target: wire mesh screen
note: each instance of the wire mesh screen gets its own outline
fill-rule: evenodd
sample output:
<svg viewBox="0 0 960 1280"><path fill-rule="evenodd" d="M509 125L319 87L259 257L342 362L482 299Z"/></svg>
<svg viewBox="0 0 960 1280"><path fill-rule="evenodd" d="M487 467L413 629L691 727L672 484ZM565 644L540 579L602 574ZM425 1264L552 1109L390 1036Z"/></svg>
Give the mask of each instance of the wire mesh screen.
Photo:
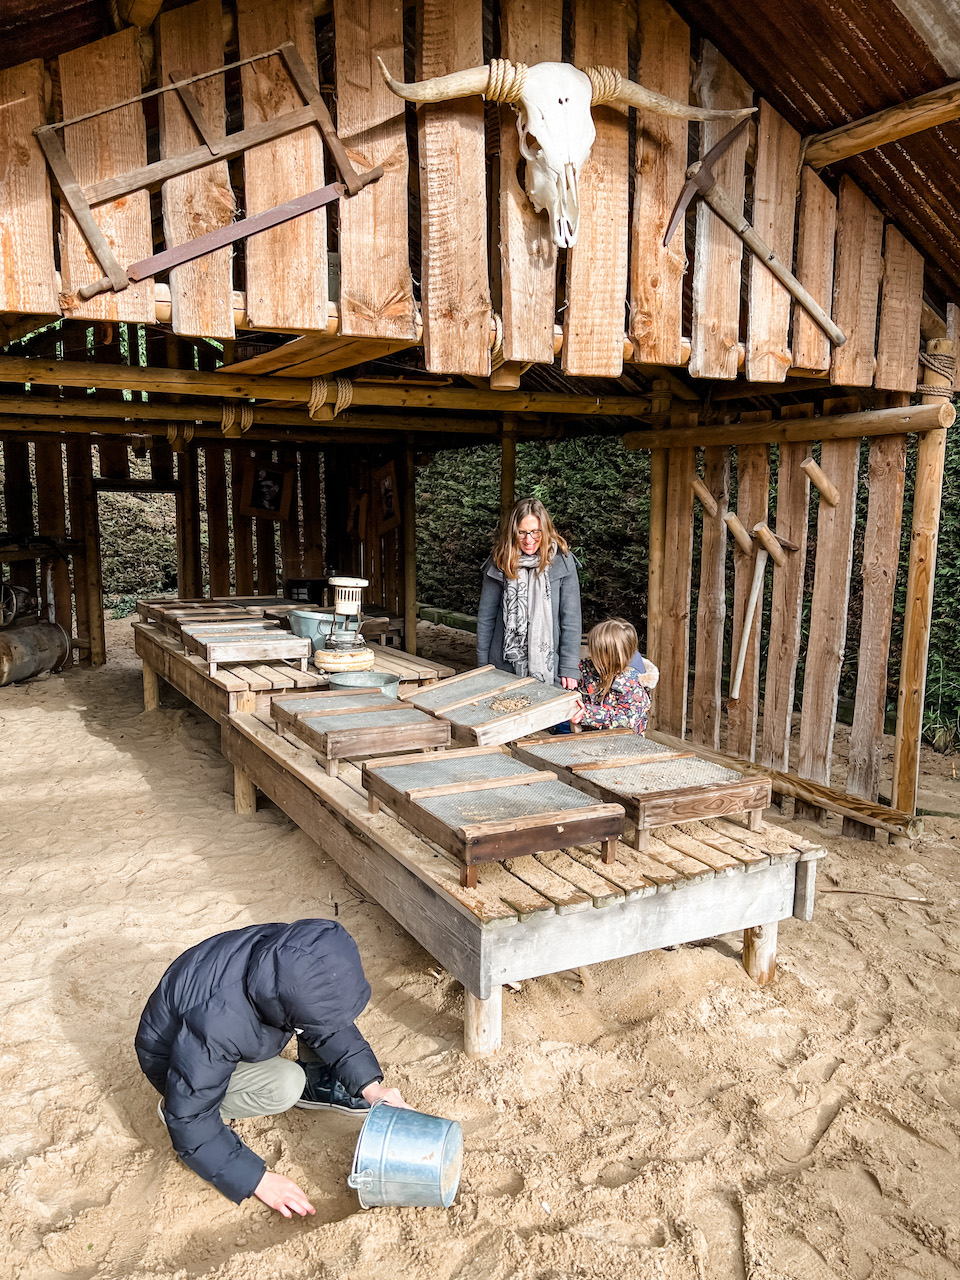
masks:
<svg viewBox="0 0 960 1280"><path fill-rule="evenodd" d="M452 783L480 781L498 777L513 777L526 774L536 775L536 770L504 754L497 752L467 757L446 758L443 754L433 754L418 762L405 765L384 766L372 771L398 790L408 791L423 787Z"/></svg>
<svg viewBox="0 0 960 1280"><path fill-rule="evenodd" d="M742 775L707 761L694 758L646 764L627 765L589 772L584 777L597 784L619 794L636 796L661 791L678 791L708 785L742 782Z"/></svg>
<svg viewBox="0 0 960 1280"><path fill-rule="evenodd" d="M547 724L551 723L548 705L566 698L565 692L555 687L535 682L503 693L480 699L446 713L445 717L455 724L466 726L476 726L490 724L500 719L536 708L543 708ZM555 719L561 719L559 711Z"/></svg>
<svg viewBox="0 0 960 1280"><path fill-rule="evenodd" d="M418 691L414 698L408 700L425 709L433 711L460 700L481 697L518 679L510 673L497 670L479 672L465 679L459 679L451 683L446 682ZM521 690L526 691L532 686L524 685Z"/></svg>
<svg viewBox="0 0 960 1280"><path fill-rule="evenodd" d="M389 728L402 725L419 724L432 726L437 723L435 718L413 708L400 711L378 710L364 713L335 715L305 715L299 718L302 723L319 733L329 733L341 730Z"/></svg>
<svg viewBox="0 0 960 1280"><path fill-rule="evenodd" d="M597 802L563 783L547 779L541 783L419 799L417 803L453 828L468 824L499 821L548 813L574 811L594 806Z"/></svg>
<svg viewBox="0 0 960 1280"><path fill-rule="evenodd" d="M522 744L526 751L548 763L568 766L620 757L671 754L674 748L645 739L633 733L608 736L586 732L581 735L558 735L556 740L548 743Z"/></svg>
<svg viewBox="0 0 960 1280"><path fill-rule="evenodd" d="M382 703L396 706L399 699L386 699L380 690L372 690L366 693L351 693L342 697L331 698L315 695L296 698L284 698L279 705L286 711L292 714L322 714L331 710L348 709L371 706Z"/></svg>

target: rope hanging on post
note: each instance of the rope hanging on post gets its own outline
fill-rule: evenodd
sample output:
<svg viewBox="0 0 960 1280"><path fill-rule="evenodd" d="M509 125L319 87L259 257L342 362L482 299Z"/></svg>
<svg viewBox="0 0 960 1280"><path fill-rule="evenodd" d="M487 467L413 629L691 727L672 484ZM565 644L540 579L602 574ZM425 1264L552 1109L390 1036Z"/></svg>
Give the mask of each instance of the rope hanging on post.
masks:
<svg viewBox="0 0 960 1280"><path fill-rule="evenodd" d="M234 402L223 402L221 409L221 428L223 436L236 438L246 433L253 424L254 409L252 405L244 403L238 405ZM239 406L239 421L237 421L237 410Z"/></svg>
<svg viewBox="0 0 960 1280"><path fill-rule="evenodd" d="M494 337L491 347L491 370L496 369L502 366L504 362L503 343L503 324L500 316L493 312L494 328Z"/></svg>
<svg viewBox="0 0 960 1280"><path fill-rule="evenodd" d="M585 67L584 72L590 80L593 87L592 106L596 106L619 101L622 89L622 75L615 69L602 66Z"/></svg>
<svg viewBox="0 0 960 1280"><path fill-rule="evenodd" d="M929 353L921 351L919 355L919 360L921 364L947 379L948 385L944 386L936 386L923 382L918 387L918 391L925 395L941 396L947 398L953 398L953 386L956 364L956 357L948 354Z"/></svg>
<svg viewBox="0 0 960 1280"><path fill-rule="evenodd" d="M488 83L484 95L488 101L509 104L519 103L524 86L528 69L527 65L522 63L513 63L505 59L492 59L489 65Z"/></svg>

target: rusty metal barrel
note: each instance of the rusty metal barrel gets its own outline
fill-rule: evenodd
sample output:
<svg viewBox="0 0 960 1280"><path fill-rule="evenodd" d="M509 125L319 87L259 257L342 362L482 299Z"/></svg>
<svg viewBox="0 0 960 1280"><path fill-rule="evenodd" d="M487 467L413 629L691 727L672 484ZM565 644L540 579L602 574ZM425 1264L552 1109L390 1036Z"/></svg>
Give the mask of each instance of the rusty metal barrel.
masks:
<svg viewBox="0 0 960 1280"><path fill-rule="evenodd" d="M65 663L70 650L70 639L62 627L55 623L42 621L0 629L0 686L28 679L44 672L55 671Z"/></svg>

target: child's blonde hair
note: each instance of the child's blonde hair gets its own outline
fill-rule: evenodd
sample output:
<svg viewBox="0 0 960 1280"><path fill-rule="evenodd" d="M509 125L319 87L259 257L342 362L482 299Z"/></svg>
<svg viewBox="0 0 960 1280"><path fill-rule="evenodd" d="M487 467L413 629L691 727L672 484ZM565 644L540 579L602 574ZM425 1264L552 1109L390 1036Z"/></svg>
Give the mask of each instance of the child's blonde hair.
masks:
<svg viewBox="0 0 960 1280"><path fill-rule="evenodd" d="M607 695L615 678L627 668L638 647L638 636L635 627L623 618L613 618L596 625L588 634L587 641L589 656L602 681L602 695Z"/></svg>

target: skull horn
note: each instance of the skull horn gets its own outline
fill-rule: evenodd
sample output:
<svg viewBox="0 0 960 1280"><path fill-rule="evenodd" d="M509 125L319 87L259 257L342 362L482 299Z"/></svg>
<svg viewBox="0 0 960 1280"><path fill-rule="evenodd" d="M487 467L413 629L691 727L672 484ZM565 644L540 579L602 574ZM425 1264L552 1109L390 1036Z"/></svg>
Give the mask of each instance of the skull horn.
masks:
<svg viewBox="0 0 960 1280"><path fill-rule="evenodd" d="M415 83L405 83L392 77L382 59L378 56L377 61L385 81L393 93L406 100L418 103L437 103L485 93L489 79L489 66L482 66L465 70Z"/></svg>
<svg viewBox="0 0 960 1280"><path fill-rule="evenodd" d="M624 79L616 70L606 67L587 67L585 71L593 86L592 106L621 103L637 109L671 117L691 120L742 119L754 113L757 108L727 109L707 109L681 103L649 90L637 83Z"/></svg>

